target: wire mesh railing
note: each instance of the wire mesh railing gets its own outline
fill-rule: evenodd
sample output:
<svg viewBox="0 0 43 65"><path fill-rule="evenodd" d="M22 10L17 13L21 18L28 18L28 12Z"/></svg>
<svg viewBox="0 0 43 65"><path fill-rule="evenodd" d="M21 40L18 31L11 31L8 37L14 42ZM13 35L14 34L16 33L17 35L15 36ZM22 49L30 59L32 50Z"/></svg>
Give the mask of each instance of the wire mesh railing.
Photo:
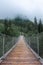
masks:
<svg viewBox="0 0 43 65"><path fill-rule="evenodd" d="M33 35L30 37L26 38L26 40L30 47L42 58L43 58L43 33L39 33L41 34Z"/></svg>
<svg viewBox="0 0 43 65"><path fill-rule="evenodd" d="M43 59L43 33L39 35L39 54Z"/></svg>
<svg viewBox="0 0 43 65"><path fill-rule="evenodd" d="M3 40L1 35L0 37L0 58L3 54L2 50L3 52Z"/></svg>
<svg viewBox="0 0 43 65"><path fill-rule="evenodd" d="M0 57L1 57L14 46L17 41L17 37L14 37L6 35L0 35Z"/></svg>

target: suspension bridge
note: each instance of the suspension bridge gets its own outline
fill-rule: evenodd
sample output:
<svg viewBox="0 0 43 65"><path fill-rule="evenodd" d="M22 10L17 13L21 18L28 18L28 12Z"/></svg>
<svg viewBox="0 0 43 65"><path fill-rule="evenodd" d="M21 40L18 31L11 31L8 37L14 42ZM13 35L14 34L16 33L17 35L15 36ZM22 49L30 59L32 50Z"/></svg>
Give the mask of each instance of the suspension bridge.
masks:
<svg viewBox="0 0 43 65"><path fill-rule="evenodd" d="M28 45L24 37L25 36L20 36L18 40L15 45L15 47L14 45L11 51L10 49L10 51L6 56L6 57L1 60L0 61L0 65L42 65L42 63L38 60L40 59L36 57L34 53L33 53L31 49Z"/></svg>

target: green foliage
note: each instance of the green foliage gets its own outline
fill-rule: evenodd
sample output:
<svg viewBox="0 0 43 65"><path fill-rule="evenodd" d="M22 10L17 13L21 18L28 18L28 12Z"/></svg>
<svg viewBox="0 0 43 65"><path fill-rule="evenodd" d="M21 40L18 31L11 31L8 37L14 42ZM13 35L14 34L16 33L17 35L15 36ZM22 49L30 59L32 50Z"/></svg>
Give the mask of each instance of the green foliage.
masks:
<svg viewBox="0 0 43 65"><path fill-rule="evenodd" d="M38 26L38 32L41 33L43 31L42 22L40 18Z"/></svg>
<svg viewBox="0 0 43 65"><path fill-rule="evenodd" d="M29 36L27 35L31 36L33 34L37 34L38 32L40 32L38 33L43 32L43 24L42 24L40 19L39 23L38 25L37 18L35 16L34 21L33 23L32 21L28 19L24 19L20 17L16 17L15 19L10 20L4 19L6 20L1 19L3 20L0 20L0 32L5 33L3 34L14 36L18 36L23 33L25 36Z"/></svg>

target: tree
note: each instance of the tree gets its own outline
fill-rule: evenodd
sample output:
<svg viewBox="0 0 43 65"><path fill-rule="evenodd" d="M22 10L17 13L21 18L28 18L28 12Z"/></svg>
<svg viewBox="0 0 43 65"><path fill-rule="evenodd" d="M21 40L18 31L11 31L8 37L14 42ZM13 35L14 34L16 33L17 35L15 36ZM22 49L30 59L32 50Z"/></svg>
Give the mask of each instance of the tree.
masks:
<svg viewBox="0 0 43 65"><path fill-rule="evenodd" d="M38 27L37 18L35 16L34 21L34 29L36 30L34 30L37 35L38 31Z"/></svg>
<svg viewBox="0 0 43 65"><path fill-rule="evenodd" d="M8 22L5 18L4 25L4 29L3 33L7 35L8 31Z"/></svg>
<svg viewBox="0 0 43 65"><path fill-rule="evenodd" d="M43 31L42 26L42 22L40 18L38 26L38 31L39 33Z"/></svg>
<svg viewBox="0 0 43 65"><path fill-rule="evenodd" d="M37 26L37 18L35 16L34 21L34 22Z"/></svg>
<svg viewBox="0 0 43 65"><path fill-rule="evenodd" d="M35 16L34 21L35 29L37 29L37 18Z"/></svg>
<svg viewBox="0 0 43 65"><path fill-rule="evenodd" d="M9 19L9 21L5 19L4 24L4 30L1 32L7 35L11 35L12 31L11 25L11 21Z"/></svg>
<svg viewBox="0 0 43 65"><path fill-rule="evenodd" d="M12 24L10 19L8 22L8 35L11 35L12 31L12 27L11 26Z"/></svg>

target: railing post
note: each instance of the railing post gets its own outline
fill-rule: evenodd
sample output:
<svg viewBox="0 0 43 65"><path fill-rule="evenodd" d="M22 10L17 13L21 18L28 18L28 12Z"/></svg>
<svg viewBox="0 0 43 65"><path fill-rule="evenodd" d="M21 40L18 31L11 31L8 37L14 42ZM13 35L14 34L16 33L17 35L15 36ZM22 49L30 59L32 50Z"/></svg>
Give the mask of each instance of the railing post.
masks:
<svg viewBox="0 0 43 65"><path fill-rule="evenodd" d="M39 37L37 35L37 46L38 54L39 56Z"/></svg>
<svg viewBox="0 0 43 65"><path fill-rule="evenodd" d="M4 56L4 51L5 39L5 35L3 35L3 54Z"/></svg>

